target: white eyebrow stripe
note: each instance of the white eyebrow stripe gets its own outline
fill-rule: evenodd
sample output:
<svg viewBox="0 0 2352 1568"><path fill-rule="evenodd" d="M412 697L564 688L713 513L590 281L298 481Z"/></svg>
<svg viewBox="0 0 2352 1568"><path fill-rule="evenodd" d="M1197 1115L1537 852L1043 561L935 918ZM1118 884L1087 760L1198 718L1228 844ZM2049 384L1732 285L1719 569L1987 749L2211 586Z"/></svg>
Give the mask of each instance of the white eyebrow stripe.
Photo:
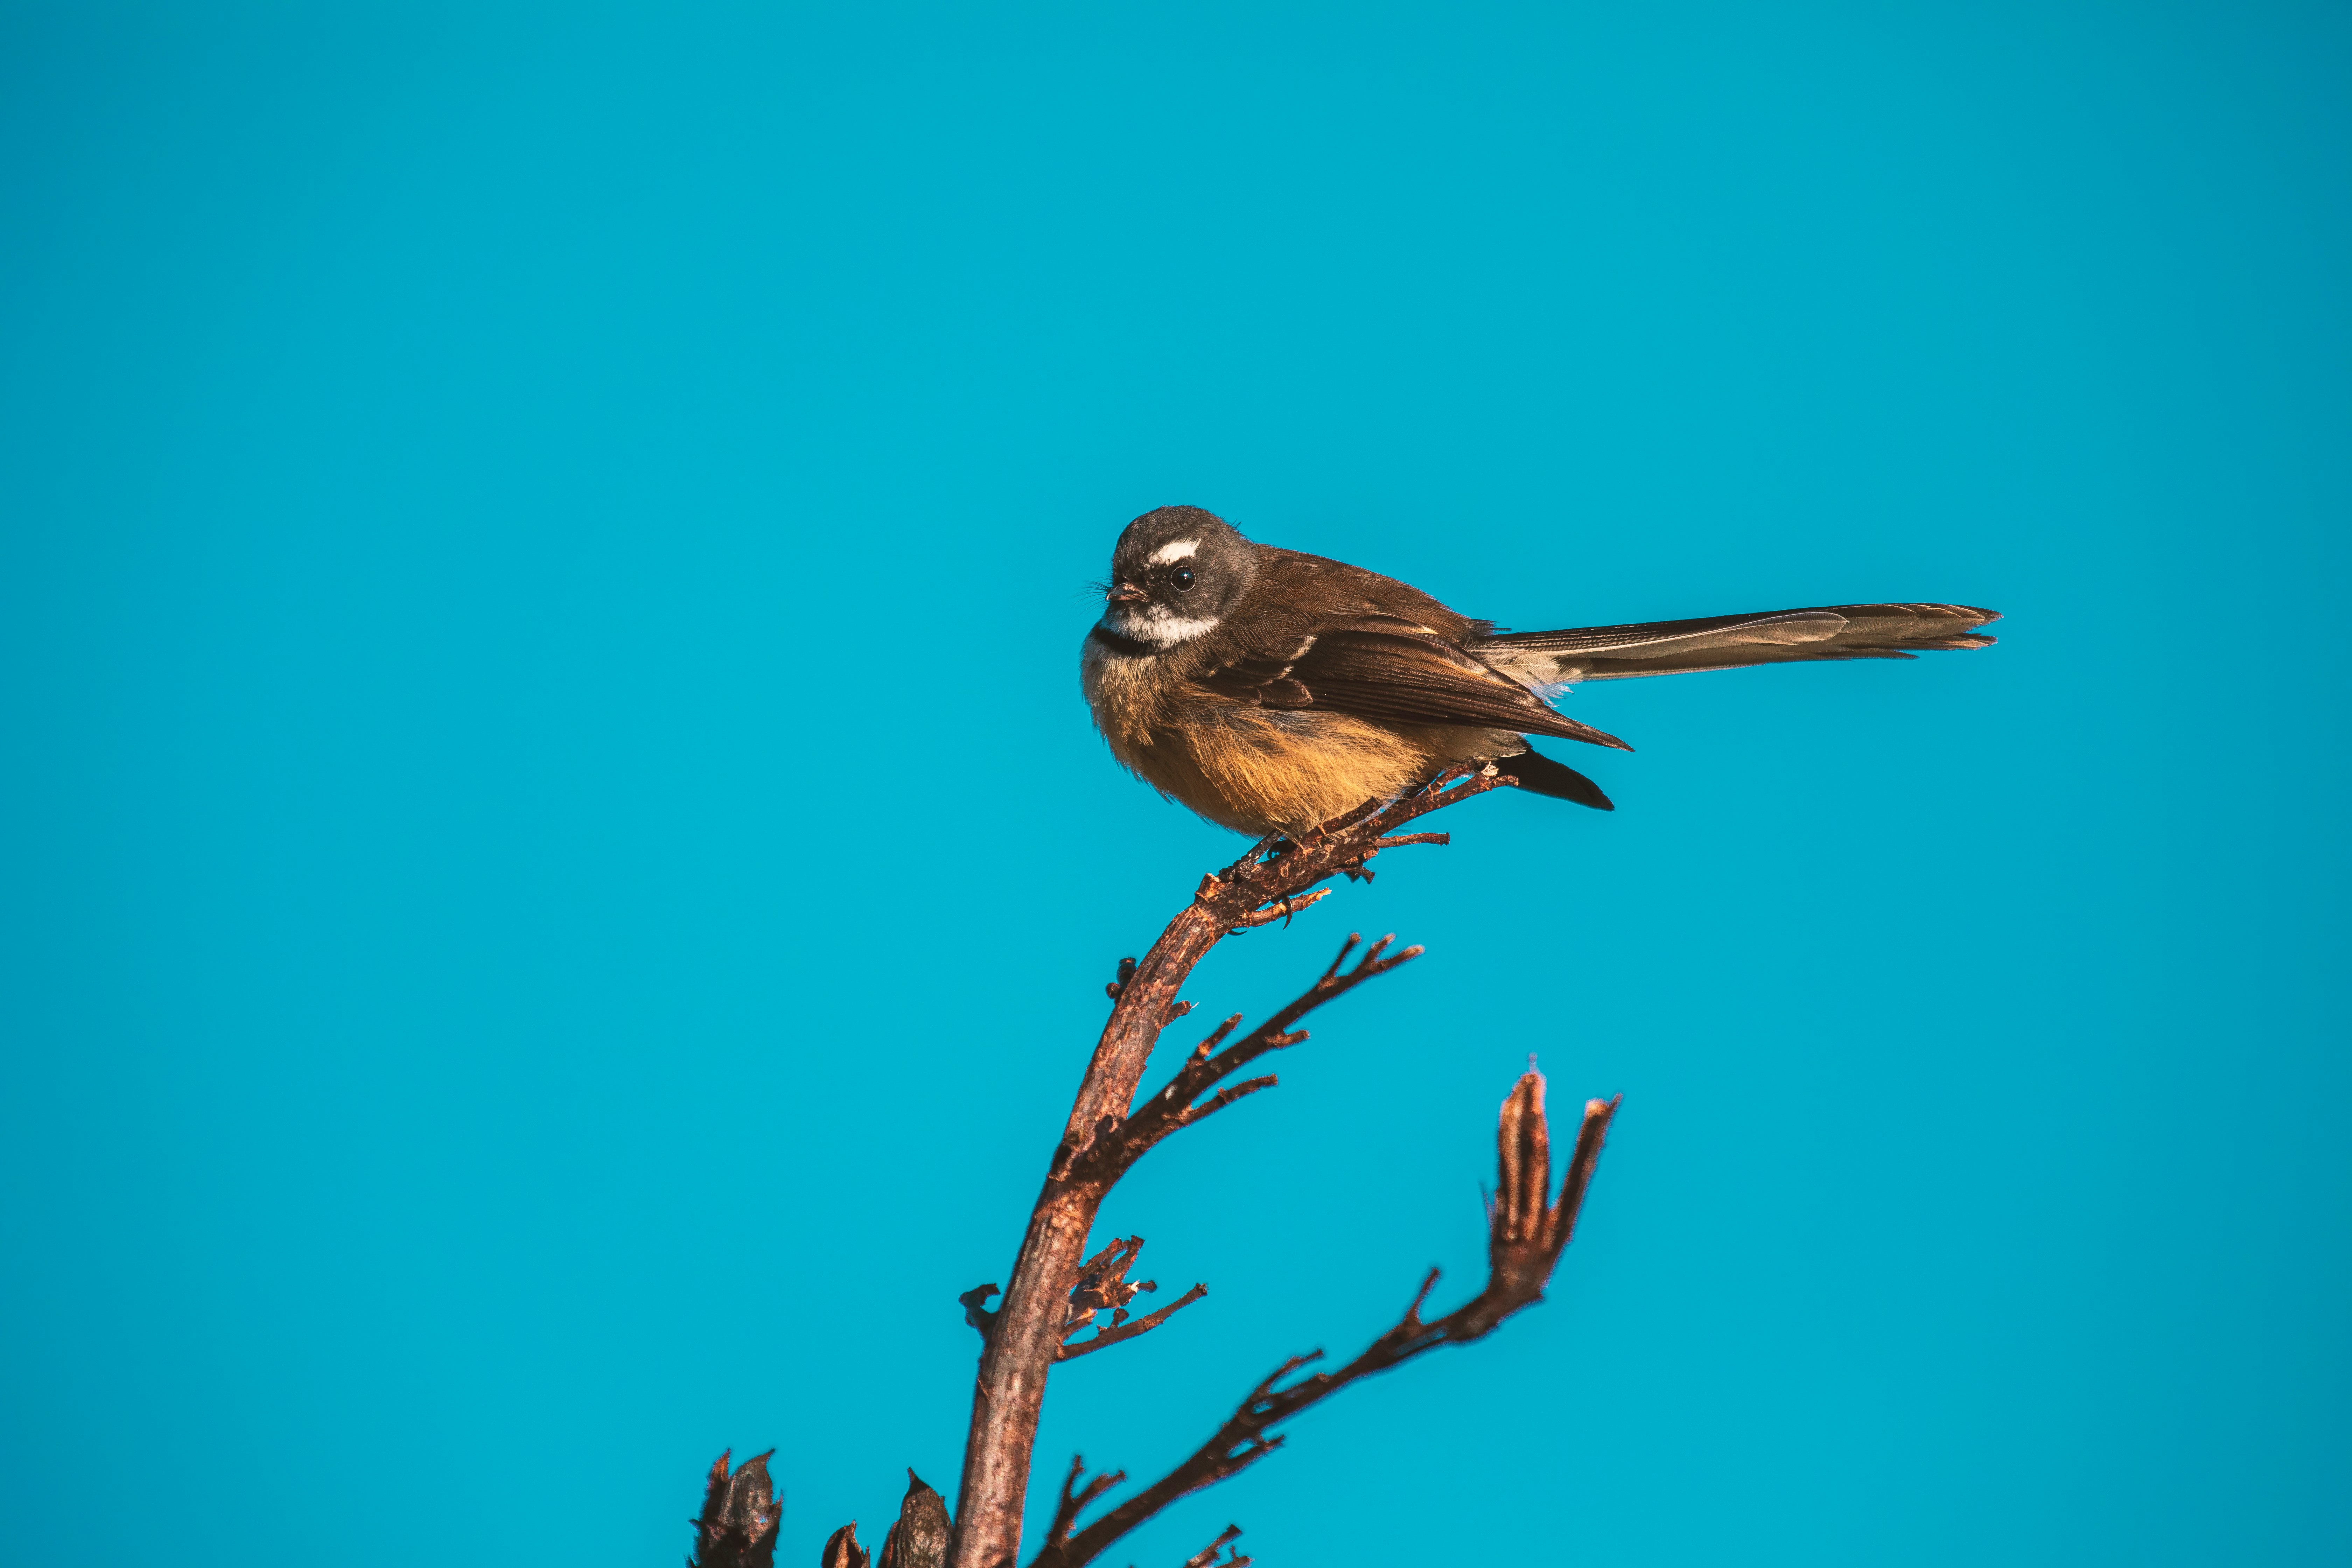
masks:
<svg viewBox="0 0 2352 1568"><path fill-rule="evenodd" d="M1173 542L1160 547L1148 558L1150 563L1164 565L1190 558L1196 554L1200 542L1197 538Z"/></svg>

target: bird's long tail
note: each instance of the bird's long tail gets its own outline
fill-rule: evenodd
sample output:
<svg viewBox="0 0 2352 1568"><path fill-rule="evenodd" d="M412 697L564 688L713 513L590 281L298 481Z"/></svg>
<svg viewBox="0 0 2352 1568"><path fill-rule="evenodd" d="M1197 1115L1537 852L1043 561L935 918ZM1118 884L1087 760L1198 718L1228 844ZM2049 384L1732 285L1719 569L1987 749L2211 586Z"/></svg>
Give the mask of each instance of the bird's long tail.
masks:
<svg viewBox="0 0 2352 1568"><path fill-rule="evenodd" d="M1469 640L1468 650L1495 669L1534 686L1740 668L1771 663L1862 658L1908 658L1922 651L1981 648L1995 641L1976 629L2000 618L1997 612L1970 606L1936 604L1879 604L1815 607L1668 622L1493 635Z"/></svg>

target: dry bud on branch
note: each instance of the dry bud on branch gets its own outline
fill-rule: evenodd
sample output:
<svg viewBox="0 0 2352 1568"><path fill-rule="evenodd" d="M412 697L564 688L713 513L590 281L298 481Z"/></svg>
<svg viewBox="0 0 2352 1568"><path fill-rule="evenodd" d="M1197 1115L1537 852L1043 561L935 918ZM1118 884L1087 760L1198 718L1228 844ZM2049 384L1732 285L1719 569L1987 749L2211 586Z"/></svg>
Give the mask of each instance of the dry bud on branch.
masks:
<svg viewBox="0 0 2352 1568"><path fill-rule="evenodd" d="M854 1521L835 1531L827 1541L821 1552L820 1568L869 1568L869 1553L858 1544L856 1534L856 1526Z"/></svg>
<svg viewBox="0 0 2352 1568"><path fill-rule="evenodd" d="M947 1507L940 1493L924 1482L909 1468L908 1472L909 1484L902 1500L899 1516L887 1531L880 1555L879 1568L943 1568L950 1546L950 1527Z"/></svg>
<svg viewBox="0 0 2352 1568"><path fill-rule="evenodd" d="M701 1515L695 1521L697 1545L689 1568L772 1568L781 1510L774 1500L767 1464L774 1449L751 1458L730 1473L730 1450L722 1453L709 1472Z"/></svg>

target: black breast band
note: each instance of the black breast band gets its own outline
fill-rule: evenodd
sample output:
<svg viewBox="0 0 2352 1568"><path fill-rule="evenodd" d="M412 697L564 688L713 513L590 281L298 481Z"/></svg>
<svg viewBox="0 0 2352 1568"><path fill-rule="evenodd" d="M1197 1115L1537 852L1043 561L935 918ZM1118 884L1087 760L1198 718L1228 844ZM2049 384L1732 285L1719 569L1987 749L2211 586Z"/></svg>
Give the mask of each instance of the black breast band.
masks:
<svg viewBox="0 0 2352 1568"><path fill-rule="evenodd" d="M1155 656L1160 651L1146 643L1119 635L1097 625L1090 632L1089 640L1098 643L1108 651L1129 658L1142 658Z"/></svg>

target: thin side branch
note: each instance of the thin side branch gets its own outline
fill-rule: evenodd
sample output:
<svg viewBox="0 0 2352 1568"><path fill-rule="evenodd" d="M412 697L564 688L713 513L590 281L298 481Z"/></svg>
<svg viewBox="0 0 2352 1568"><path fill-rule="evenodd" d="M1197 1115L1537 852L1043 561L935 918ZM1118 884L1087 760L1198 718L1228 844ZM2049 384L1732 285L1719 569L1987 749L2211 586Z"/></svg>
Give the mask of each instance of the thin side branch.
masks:
<svg viewBox="0 0 2352 1568"><path fill-rule="evenodd" d="M1076 1485L1084 1472L1083 1456L1074 1453L1069 1470L1061 1485L1055 1515L1048 1532L1047 1549L1052 1550L1066 1542L1078 1513L1097 1496L1125 1479L1125 1471L1110 1471L1097 1475L1081 1489Z"/></svg>
<svg viewBox="0 0 2352 1568"><path fill-rule="evenodd" d="M1160 1325L1176 1312L1205 1297L1208 1292L1205 1284L1197 1284L1170 1305L1128 1323L1100 1330L1090 1338L1075 1342L1065 1342L1058 1354L1057 1361L1069 1361L1145 1333Z"/></svg>
<svg viewBox="0 0 2352 1568"><path fill-rule="evenodd" d="M1236 1553L1220 1563L1217 1553L1244 1532L1238 1525L1229 1525L1210 1545L1188 1560L1182 1568L1240 1568L1254 1562L1251 1557Z"/></svg>
<svg viewBox="0 0 2352 1568"><path fill-rule="evenodd" d="M1384 958L1393 934L1377 941L1352 970L1343 968L1362 938L1351 932L1328 967L1306 993L1277 1013L1256 1031L1221 1051L1215 1047L1230 1035L1239 1016L1228 1019L1202 1044L1165 1086L1122 1123L1104 1131L1072 1165L1072 1175L1109 1186L1148 1152L1177 1130L1194 1123L1239 1099L1275 1084L1272 1077L1253 1079L1223 1090L1205 1103L1197 1103L1202 1093L1266 1053L1300 1043L1310 1036L1290 1028L1313 1010L1421 955L1418 944Z"/></svg>
<svg viewBox="0 0 2352 1568"><path fill-rule="evenodd" d="M1198 1284L1174 1303L1129 1324L1128 1308L1138 1294L1158 1290L1156 1281L1128 1282L1127 1275L1138 1259L1145 1242L1139 1236L1116 1239L1086 1262L1072 1290L1056 1359L1066 1361L1147 1332L1165 1322L1174 1312L1200 1300L1208 1293L1205 1285ZM1091 1338L1072 1342L1071 1337L1092 1325L1097 1330ZM1097 1324L1097 1314L1107 1310L1112 1314L1109 1325Z"/></svg>
<svg viewBox="0 0 2352 1568"><path fill-rule="evenodd" d="M1425 1321L1420 1313L1439 1277L1432 1268L1399 1321L1347 1364L1287 1384L1284 1380L1322 1353L1293 1358L1255 1388L1211 1439L1161 1479L1037 1557L1031 1568L1077 1568L1174 1500L1236 1474L1283 1444L1271 1429L1360 1378L1388 1370L1438 1345L1475 1341L1538 1300L1570 1238L1619 1100L1589 1100L1559 1198L1547 1205L1549 1173L1541 1075L1530 1071L1521 1079L1503 1105L1498 1123L1499 1188L1489 1215L1489 1277L1479 1296L1441 1318Z"/></svg>
<svg viewBox="0 0 2352 1568"><path fill-rule="evenodd" d="M1302 895L1277 899L1266 909L1241 917L1235 921L1234 931L1253 929L1272 923L1277 920L1286 925L1297 913L1330 896L1331 889L1318 889Z"/></svg>

